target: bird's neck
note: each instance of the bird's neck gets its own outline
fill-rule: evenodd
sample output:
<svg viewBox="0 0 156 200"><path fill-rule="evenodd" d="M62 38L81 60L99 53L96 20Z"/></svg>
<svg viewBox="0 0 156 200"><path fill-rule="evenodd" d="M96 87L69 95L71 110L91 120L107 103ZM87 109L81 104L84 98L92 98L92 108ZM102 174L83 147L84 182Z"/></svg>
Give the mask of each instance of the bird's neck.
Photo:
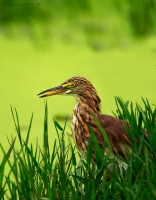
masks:
<svg viewBox="0 0 156 200"><path fill-rule="evenodd" d="M96 93L92 92L93 93L85 92L85 95L82 95L76 96L76 100L77 102L73 112L72 127L72 131L74 140L77 147L80 151L88 148L89 139L90 137L89 126L95 126L95 124L92 116L93 114L96 118L97 117L99 112L100 112L100 99Z"/></svg>
<svg viewBox="0 0 156 200"><path fill-rule="evenodd" d="M85 112L89 114L94 114L92 115L97 116L100 112L100 103L101 101L99 97L96 93L92 93L88 91L89 92L85 92L85 94L80 96L77 96L76 100L77 104L76 102L76 107L79 107L83 113L84 112Z"/></svg>

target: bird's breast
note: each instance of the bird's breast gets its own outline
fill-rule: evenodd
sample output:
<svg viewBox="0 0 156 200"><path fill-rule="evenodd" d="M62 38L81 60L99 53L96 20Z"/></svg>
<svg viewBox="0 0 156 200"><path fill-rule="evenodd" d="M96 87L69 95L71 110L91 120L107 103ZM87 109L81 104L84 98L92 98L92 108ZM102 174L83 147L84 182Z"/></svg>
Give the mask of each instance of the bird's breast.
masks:
<svg viewBox="0 0 156 200"><path fill-rule="evenodd" d="M79 151L83 151L83 150L87 149L88 145L89 137L87 136L90 136L88 126L84 117L84 115L82 115L82 107L78 105L76 105L73 112L72 125L72 132L75 144Z"/></svg>
<svg viewBox="0 0 156 200"><path fill-rule="evenodd" d="M76 105L73 112L72 125L72 133L74 140L75 144L79 151L81 151L81 138L80 127L79 122L77 117L78 113L78 109L79 109L77 105Z"/></svg>

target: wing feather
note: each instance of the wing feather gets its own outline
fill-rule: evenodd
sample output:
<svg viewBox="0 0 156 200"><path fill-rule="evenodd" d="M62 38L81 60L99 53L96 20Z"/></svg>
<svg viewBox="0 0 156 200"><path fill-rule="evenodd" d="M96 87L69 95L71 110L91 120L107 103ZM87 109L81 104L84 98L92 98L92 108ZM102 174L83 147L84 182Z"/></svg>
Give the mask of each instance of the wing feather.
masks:
<svg viewBox="0 0 156 200"><path fill-rule="evenodd" d="M110 140L114 153L115 153L123 157L125 157L127 149L128 148L130 147L131 141L126 132L126 129L128 124L124 121L120 119L116 118L112 116L101 114L99 114L97 118L104 130L108 136ZM97 139L99 143L101 143L100 134L99 132L97 135Z"/></svg>

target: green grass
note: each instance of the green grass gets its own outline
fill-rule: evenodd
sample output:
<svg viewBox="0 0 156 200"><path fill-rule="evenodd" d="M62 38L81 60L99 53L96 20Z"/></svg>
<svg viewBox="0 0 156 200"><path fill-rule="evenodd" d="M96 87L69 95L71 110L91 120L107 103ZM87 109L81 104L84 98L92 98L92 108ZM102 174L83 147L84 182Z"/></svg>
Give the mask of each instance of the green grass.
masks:
<svg viewBox="0 0 156 200"><path fill-rule="evenodd" d="M117 109L115 115L130 123L131 129L127 130L129 136L133 142L132 144L131 153L126 160L121 158L115 157L109 159L109 156L103 157L103 152L109 143L106 143L103 149L100 149L96 141L93 132L90 141L87 157L84 160L84 151L80 157L78 157L78 153L72 143L65 140L66 124L62 127L54 120L55 130L57 134L57 139L55 140L53 145L51 145L49 140L48 119L48 111L47 102L45 106L43 128L43 145L35 144L30 142L29 139L32 132L33 114L31 118L25 138L21 134L19 119L16 109L11 108L12 115L17 133L17 137L10 140L10 147L6 153L2 144L1 143L0 148L4 155L0 165L0 199L36 199L59 199L63 200L70 199L132 199L136 200L143 199L155 199L156 197L155 181L156 173L156 165L155 161L156 157L156 110L155 105L150 105L147 99L142 99L143 105L142 107L137 104L133 105L130 101L124 102L120 97L115 97ZM91 163L91 156L93 147L95 148L97 164ZM9 166L9 172L4 174L7 163ZM110 181L106 181L106 170L110 177ZM18 139L21 147L16 148L16 143ZM144 134L145 128L148 132L148 139ZM112 165L113 170L109 170L109 165ZM134 143L134 138L136 138L138 142Z"/></svg>

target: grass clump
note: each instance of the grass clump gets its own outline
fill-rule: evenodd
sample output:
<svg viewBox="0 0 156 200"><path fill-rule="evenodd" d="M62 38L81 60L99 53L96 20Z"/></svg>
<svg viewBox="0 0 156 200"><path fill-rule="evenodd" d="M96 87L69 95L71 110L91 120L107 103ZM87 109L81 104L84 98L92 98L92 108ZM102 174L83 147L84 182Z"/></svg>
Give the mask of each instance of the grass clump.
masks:
<svg viewBox="0 0 156 200"><path fill-rule="evenodd" d="M33 116L31 118L26 138L24 140L21 135L17 111L12 109L12 113L17 133L17 138L14 138L10 144L9 150L6 153L1 143L0 147L4 154L4 156L0 166L0 199L21 199L25 200L40 199L44 200L55 199L65 200L68 199L100 199L131 199L156 199L156 161L156 107L152 108L147 99L143 99L144 108L140 107L137 103L135 107L131 102L125 102L120 98L116 96L117 111L114 115L128 122L132 126L127 131L132 141L132 147L129 157L126 159L116 157L103 156L103 152L107 146L109 142L101 149L99 147L92 131L90 142L88 149L88 155L84 151L79 157L77 151L71 142L67 143L65 139L64 140L66 123L63 128L54 119L54 123L58 137L58 139L54 141L53 148L50 149L48 137L48 108L46 103L45 108L44 120L43 143L43 147L39 147L38 143L29 145L29 138ZM96 159L96 163L92 163L92 152L94 148ZM20 144L20 149L16 151L15 146L16 140L19 140ZM3 173L7 162L10 169L7 174ZM110 181L107 181L106 170L110 177ZM13 161L11 161L11 155L13 155Z"/></svg>

